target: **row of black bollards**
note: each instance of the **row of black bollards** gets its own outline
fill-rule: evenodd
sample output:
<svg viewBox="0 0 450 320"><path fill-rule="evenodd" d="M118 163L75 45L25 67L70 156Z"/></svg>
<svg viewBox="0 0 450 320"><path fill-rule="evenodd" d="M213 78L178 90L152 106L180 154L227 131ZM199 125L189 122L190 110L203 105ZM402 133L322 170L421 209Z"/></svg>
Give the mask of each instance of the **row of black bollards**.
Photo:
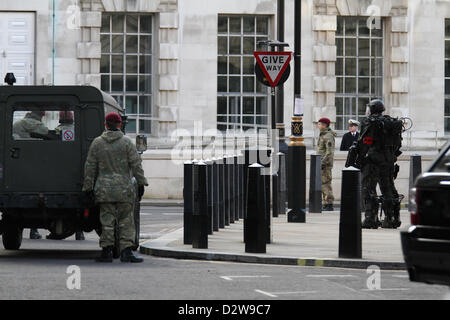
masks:
<svg viewBox="0 0 450 320"><path fill-rule="evenodd" d="M246 149L243 155L214 158L203 161L187 161L184 165L184 244L191 244L195 248L208 248L208 235L244 218L244 230L243 234L246 252L257 253L265 252L266 244L272 242L271 186L280 185L286 178L284 163L284 155L278 155L281 167L272 174L270 169L271 163L270 150L262 149L250 150ZM280 207L285 207L282 203L286 198L282 193L273 192L277 194L273 198L273 210L280 214Z"/></svg>
<svg viewBox="0 0 450 320"><path fill-rule="evenodd" d="M243 218L245 210L244 191L244 159L242 155L237 156L225 156L221 158L208 159L204 161L187 161L184 165L184 186L183 190L184 202L184 244L192 244L194 248L208 248L208 235Z"/></svg>

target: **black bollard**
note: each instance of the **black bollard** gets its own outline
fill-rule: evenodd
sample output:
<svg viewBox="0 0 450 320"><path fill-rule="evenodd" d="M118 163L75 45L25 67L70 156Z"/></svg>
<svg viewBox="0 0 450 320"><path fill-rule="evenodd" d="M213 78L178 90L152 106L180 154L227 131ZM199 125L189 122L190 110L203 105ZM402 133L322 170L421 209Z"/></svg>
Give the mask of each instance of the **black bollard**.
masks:
<svg viewBox="0 0 450 320"><path fill-rule="evenodd" d="M207 192L207 166L204 161L200 161L194 165L193 171L194 199L193 227L192 238L192 242L193 248L197 248L204 249L208 248L208 219Z"/></svg>
<svg viewBox="0 0 450 320"><path fill-rule="evenodd" d="M421 174L422 170L421 159L421 155L416 154L410 156L410 168L409 185L409 189L413 188L414 186L415 178L416 180L417 176Z"/></svg>
<svg viewBox="0 0 450 320"><path fill-rule="evenodd" d="M212 158L213 163L212 164L212 178L213 182L212 184L213 204L213 231L219 231L219 192L218 171L218 167L217 158Z"/></svg>
<svg viewBox="0 0 450 320"><path fill-rule="evenodd" d="M239 199L239 191L240 193L239 186L240 188L239 179L239 172L238 157L236 154L233 158L234 160L233 164L234 170L234 217L235 221L239 221L240 218L239 213L240 204Z"/></svg>
<svg viewBox="0 0 450 320"><path fill-rule="evenodd" d="M192 217L194 209L193 208L194 204L193 203L193 161L186 161L184 164L184 185L183 189L184 207L183 222L184 240L184 244L192 244Z"/></svg>
<svg viewBox="0 0 450 320"><path fill-rule="evenodd" d="M288 153L288 176L289 174L288 183L289 201L288 222L301 223L306 223L306 209L305 211L306 197L306 150L305 146L295 142L290 142Z"/></svg>
<svg viewBox="0 0 450 320"><path fill-rule="evenodd" d="M279 174L275 171L272 175L272 201L272 217L278 217L279 215L279 190L280 186L279 179Z"/></svg>
<svg viewBox="0 0 450 320"><path fill-rule="evenodd" d="M318 154L312 154L310 162L310 179L309 202L309 212L314 213L322 213L322 197L321 184L322 186L321 177L321 156Z"/></svg>
<svg viewBox="0 0 450 320"><path fill-rule="evenodd" d="M229 185L230 183L229 168L228 163L227 156L224 156L223 160L224 164L223 168L224 170L224 199L225 219L225 226L229 226L230 224L230 208L229 201L230 203L229 197L229 193L230 189Z"/></svg>
<svg viewBox="0 0 450 320"><path fill-rule="evenodd" d="M225 226L225 193L224 166L224 158L218 158L217 161L217 173L218 177L217 181L218 189L218 200L219 214L219 218L218 222L219 224L219 228L224 228Z"/></svg>
<svg viewBox="0 0 450 320"><path fill-rule="evenodd" d="M286 180L286 163L285 165L286 158L284 153L281 152L276 155L278 155L279 163L279 175L278 179L279 187L279 193L278 197L279 203L279 214L286 214L287 187Z"/></svg>
<svg viewBox="0 0 450 320"><path fill-rule="evenodd" d="M235 203L234 194L235 190L234 173L234 157L230 155L230 156L227 157L227 162L229 181L229 211L230 215L229 216L229 222L234 224L235 220Z"/></svg>
<svg viewBox="0 0 450 320"><path fill-rule="evenodd" d="M208 223L208 234L211 235L213 234L213 187L212 166L212 162L209 158L204 162L207 166L207 176L206 180L207 186L207 203Z"/></svg>
<svg viewBox="0 0 450 320"><path fill-rule="evenodd" d="M342 170L341 202L339 232L339 258L362 258L362 243L361 220L361 174L360 170L352 167Z"/></svg>
<svg viewBox="0 0 450 320"><path fill-rule="evenodd" d="M270 168L264 168L263 170L262 168L264 183L264 189L265 193L264 194L265 212L266 220L266 243L269 244L272 242L272 222L271 205L270 201L271 197L271 179Z"/></svg>
<svg viewBox="0 0 450 320"><path fill-rule="evenodd" d="M247 209L246 216L244 220L244 228L245 252L250 253L266 253L266 238L265 199L265 193L264 178L261 174L262 166L256 163L248 167L248 176L246 190L247 188Z"/></svg>
<svg viewBox="0 0 450 320"><path fill-rule="evenodd" d="M243 154L243 182L244 186L243 191L243 199L245 204L244 208L243 217L245 220L247 213L247 198L248 198L247 194L248 174L248 169L250 165L249 156L249 151L248 146L246 149L242 150Z"/></svg>
<svg viewBox="0 0 450 320"><path fill-rule="evenodd" d="M239 179L238 184L239 182L239 217L240 219L244 219L244 213L246 204L245 203L244 193L245 186L244 181L245 183L244 174L244 159L243 155L239 155L238 158L238 163Z"/></svg>

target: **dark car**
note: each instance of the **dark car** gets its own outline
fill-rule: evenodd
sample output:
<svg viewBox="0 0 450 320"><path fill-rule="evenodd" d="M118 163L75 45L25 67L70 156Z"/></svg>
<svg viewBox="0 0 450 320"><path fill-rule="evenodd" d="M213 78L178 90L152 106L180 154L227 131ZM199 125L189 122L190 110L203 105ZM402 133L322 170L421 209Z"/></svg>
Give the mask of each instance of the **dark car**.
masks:
<svg viewBox="0 0 450 320"><path fill-rule="evenodd" d="M433 284L450 285L450 142L443 149L427 171L416 178L414 187L410 192L410 200L409 207L411 218L411 226L406 230L401 230L401 240L404 257L411 281L422 282Z"/></svg>
<svg viewBox="0 0 450 320"><path fill-rule="evenodd" d="M0 86L0 210L2 214L0 222L0 232L4 248L8 250L16 250L20 248L22 240L22 232L24 228L39 228L48 229L56 239L63 239L79 231L89 232L95 230L100 234L99 208L95 204L87 205L82 196L84 165L90 145L104 130L105 113L116 112L122 116L126 125L126 118L123 108L109 95L93 87L87 86ZM139 215L139 199L136 199L135 214ZM136 216L136 230L139 230L139 216ZM137 248L139 235L137 231L136 242Z"/></svg>

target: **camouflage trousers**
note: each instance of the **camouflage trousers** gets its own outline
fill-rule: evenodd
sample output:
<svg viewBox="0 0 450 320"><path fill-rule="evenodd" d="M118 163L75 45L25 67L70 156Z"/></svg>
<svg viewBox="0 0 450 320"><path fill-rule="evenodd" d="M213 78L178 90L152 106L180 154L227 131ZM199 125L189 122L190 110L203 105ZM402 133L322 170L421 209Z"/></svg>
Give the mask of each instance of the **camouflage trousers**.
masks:
<svg viewBox="0 0 450 320"><path fill-rule="evenodd" d="M326 205L333 204L334 200L334 197L332 187L332 167L328 166L324 166L321 171L322 191L323 204Z"/></svg>
<svg viewBox="0 0 450 320"><path fill-rule="evenodd" d="M120 246L120 251L133 246L135 239L135 228L133 214L134 207L133 203L119 202L114 203L100 203L100 220L102 227L102 232L100 238L100 247L114 246L115 238L115 224L117 223L118 227Z"/></svg>

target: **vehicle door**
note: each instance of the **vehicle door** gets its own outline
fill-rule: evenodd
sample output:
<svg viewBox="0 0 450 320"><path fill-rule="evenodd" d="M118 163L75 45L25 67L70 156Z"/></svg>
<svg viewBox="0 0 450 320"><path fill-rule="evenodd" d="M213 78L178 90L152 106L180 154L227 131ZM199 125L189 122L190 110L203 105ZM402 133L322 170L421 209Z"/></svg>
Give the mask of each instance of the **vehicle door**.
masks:
<svg viewBox="0 0 450 320"><path fill-rule="evenodd" d="M41 96L37 97L25 96L11 96L6 105L4 168L5 192L50 192L54 193L63 192L75 192L81 190L82 180L81 145L80 136L80 110L77 97L71 96ZM60 119L61 111L73 116L73 123Z"/></svg>

